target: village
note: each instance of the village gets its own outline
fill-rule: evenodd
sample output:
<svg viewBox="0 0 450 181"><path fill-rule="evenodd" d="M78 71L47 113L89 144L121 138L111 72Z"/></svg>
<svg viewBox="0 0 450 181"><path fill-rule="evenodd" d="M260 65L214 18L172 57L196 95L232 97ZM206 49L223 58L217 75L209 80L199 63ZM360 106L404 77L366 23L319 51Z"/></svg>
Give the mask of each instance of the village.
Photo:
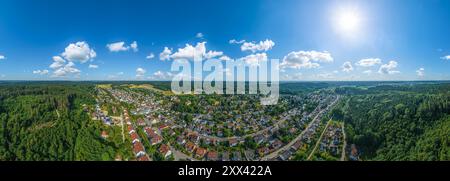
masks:
<svg viewBox="0 0 450 181"><path fill-rule="evenodd" d="M123 141L128 143L135 157L128 160L147 161L171 160L212 161L246 161L269 160L298 160L297 155L304 152L305 148L309 149L308 154L314 154L314 145L321 140L320 149L334 155L340 154L344 148L342 148L343 141L342 136L336 138L331 136L328 130L333 129L333 134L342 135L334 127L326 126L323 118L337 101L340 97L324 92L315 92L300 96L280 96L280 103L276 106L262 106L258 104L259 99L254 95L236 95L225 97L196 95L196 98L162 94L156 91L128 86L97 86L97 104L95 110L92 114L96 120L101 120L105 126L121 128ZM319 138L324 129L327 130L327 137ZM107 138L107 131L102 131L102 137ZM341 145L339 148L332 145ZM192 109L196 105L202 105Z"/></svg>

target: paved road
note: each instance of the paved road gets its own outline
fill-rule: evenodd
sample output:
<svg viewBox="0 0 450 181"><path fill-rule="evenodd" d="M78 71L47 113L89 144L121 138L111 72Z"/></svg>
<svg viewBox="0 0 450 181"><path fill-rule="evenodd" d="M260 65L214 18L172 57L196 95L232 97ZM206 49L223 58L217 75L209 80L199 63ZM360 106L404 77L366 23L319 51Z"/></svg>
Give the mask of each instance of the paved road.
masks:
<svg viewBox="0 0 450 181"><path fill-rule="evenodd" d="M339 95L333 103L332 103L326 108L320 111L308 125L301 133L300 135L299 135L294 139L286 145L276 151L269 154L261 158L261 160L269 160L274 158L278 156L279 153L285 151L285 150L289 150L292 145L299 140L300 140L305 133L315 122L320 121L318 118L323 112L331 107L339 100Z"/></svg>

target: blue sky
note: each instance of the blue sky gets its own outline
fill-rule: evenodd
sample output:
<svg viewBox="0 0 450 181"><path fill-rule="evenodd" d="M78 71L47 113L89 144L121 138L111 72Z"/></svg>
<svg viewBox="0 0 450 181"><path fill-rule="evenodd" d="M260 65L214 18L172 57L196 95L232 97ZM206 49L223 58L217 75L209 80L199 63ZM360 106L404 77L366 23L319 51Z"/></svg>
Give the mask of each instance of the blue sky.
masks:
<svg viewBox="0 0 450 181"><path fill-rule="evenodd" d="M233 59L246 58L253 55L265 56L269 59L280 59L281 65L280 79L285 80L450 80L450 1L446 0L350 1L317 0L313 1L287 0L268 1L260 0L216 0L212 1L200 0L129 1L100 0L96 1L82 0L77 1L59 0L1 0L0 5L0 80L129 80L144 79L153 80L170 79L170 66L178 49L186 50L186 44L218 53L215 58L226 56ZM160 60L160 54L166 46L171 52L169 60ZM134 48L130 45L134 42L138 45ZM155 56L150 59L146 58L151 54ZM229 43L232 39L239 43Z"/></svg>

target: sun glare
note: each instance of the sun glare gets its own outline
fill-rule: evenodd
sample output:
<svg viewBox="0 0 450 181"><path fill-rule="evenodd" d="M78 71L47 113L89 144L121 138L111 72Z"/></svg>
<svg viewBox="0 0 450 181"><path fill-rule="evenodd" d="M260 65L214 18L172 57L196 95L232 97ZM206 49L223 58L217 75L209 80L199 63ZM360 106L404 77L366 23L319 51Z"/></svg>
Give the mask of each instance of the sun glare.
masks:
<svg viewBox="0 0 450 181"><path fill-rule="evenodd" d="M358 29L359 22L359 18L357 14L354 12L345 12L341 14L340 14L338 18L338 25L343 31L350 32L354 31Z"/></svg>
<svg viewBox="0 0 450 181"><path fill-rule="evenodd" d="M337 13L333 17L336 28L339 33L348 36L356 36L356 34L360 33L361 27L361 23L362 18L361 15L356 9L352 8L344 8L337 11Z"/></svg>

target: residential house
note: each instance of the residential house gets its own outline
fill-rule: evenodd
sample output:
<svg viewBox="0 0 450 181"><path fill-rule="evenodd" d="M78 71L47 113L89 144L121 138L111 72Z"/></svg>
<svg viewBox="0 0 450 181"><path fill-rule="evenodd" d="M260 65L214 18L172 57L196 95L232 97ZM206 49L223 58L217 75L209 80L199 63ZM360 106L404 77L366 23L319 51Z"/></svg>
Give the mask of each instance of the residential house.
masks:
<svg viewBox="0 0 450 181"><path fill-rule="evenodd" d="M101 133L101 137L104 139L107 139L109 136L107 132L106 131L102 131Z"/></svg>
<svg viewBox="0 0 450 181"><path fill-rule="evenodd" d="M165 144L162 144L159 149L159 152L166 158L172 154L172 153L169 146Z"/></svg>
<svg viewBox="0 0 450 181"><path fill-rule="evenodd" d="M217 161L219 160L218 153L219 152L213 151L209 151L207 154L207 160L210 161Z"/></svg>
<svg viewBox="0 0 450 181"><path fill-rule="evenodd" d="M206 149L199 147L196 149L196 157L201 158L203 158L205 155L207 151L206 150Z"/></svg>
<svg viewBox="0 0 450 181"><path fill-rule="evenodd" d="M133 144L137 142L140 142L138 134L136 132L132 132L130 135L131 139Z"/></svg>
<svg viewBox="0 0 450 181"><path fill-rule="evenodd" d="M145 151L143 146L142 143L138 142L134 144L133 145L133 150L135 154L135 155L137 158L141 156L145 155Z"/></svg>
<svg viewBox="0 0 450 181"><path fill-rule="evenodd" d="M185 145L186 150L189 152L193 152L195 150L196 146L194 143L189 141L189 143L188 141Z"/></svg>
<svg viewBox="0 0 450 181"><path fill-rule="evenodd" d="M229 146L234 147L235 145L236 147L238 143L237 139L233 138L228 140L229 142Z"/></svg>
<svg viewBox="0 0 450 181"><path fill-rule="evenodd" d="M181 145L183 145L187 142L186 141L182 136L178 136L177 139L177 143Z"/></svg>
<svg viewBox="0 0 450 181"><path fill-rule="evenodd" d="M138 157L137 161L150 161L150 159L147 155L143 155L139 157Z"/></svg>

